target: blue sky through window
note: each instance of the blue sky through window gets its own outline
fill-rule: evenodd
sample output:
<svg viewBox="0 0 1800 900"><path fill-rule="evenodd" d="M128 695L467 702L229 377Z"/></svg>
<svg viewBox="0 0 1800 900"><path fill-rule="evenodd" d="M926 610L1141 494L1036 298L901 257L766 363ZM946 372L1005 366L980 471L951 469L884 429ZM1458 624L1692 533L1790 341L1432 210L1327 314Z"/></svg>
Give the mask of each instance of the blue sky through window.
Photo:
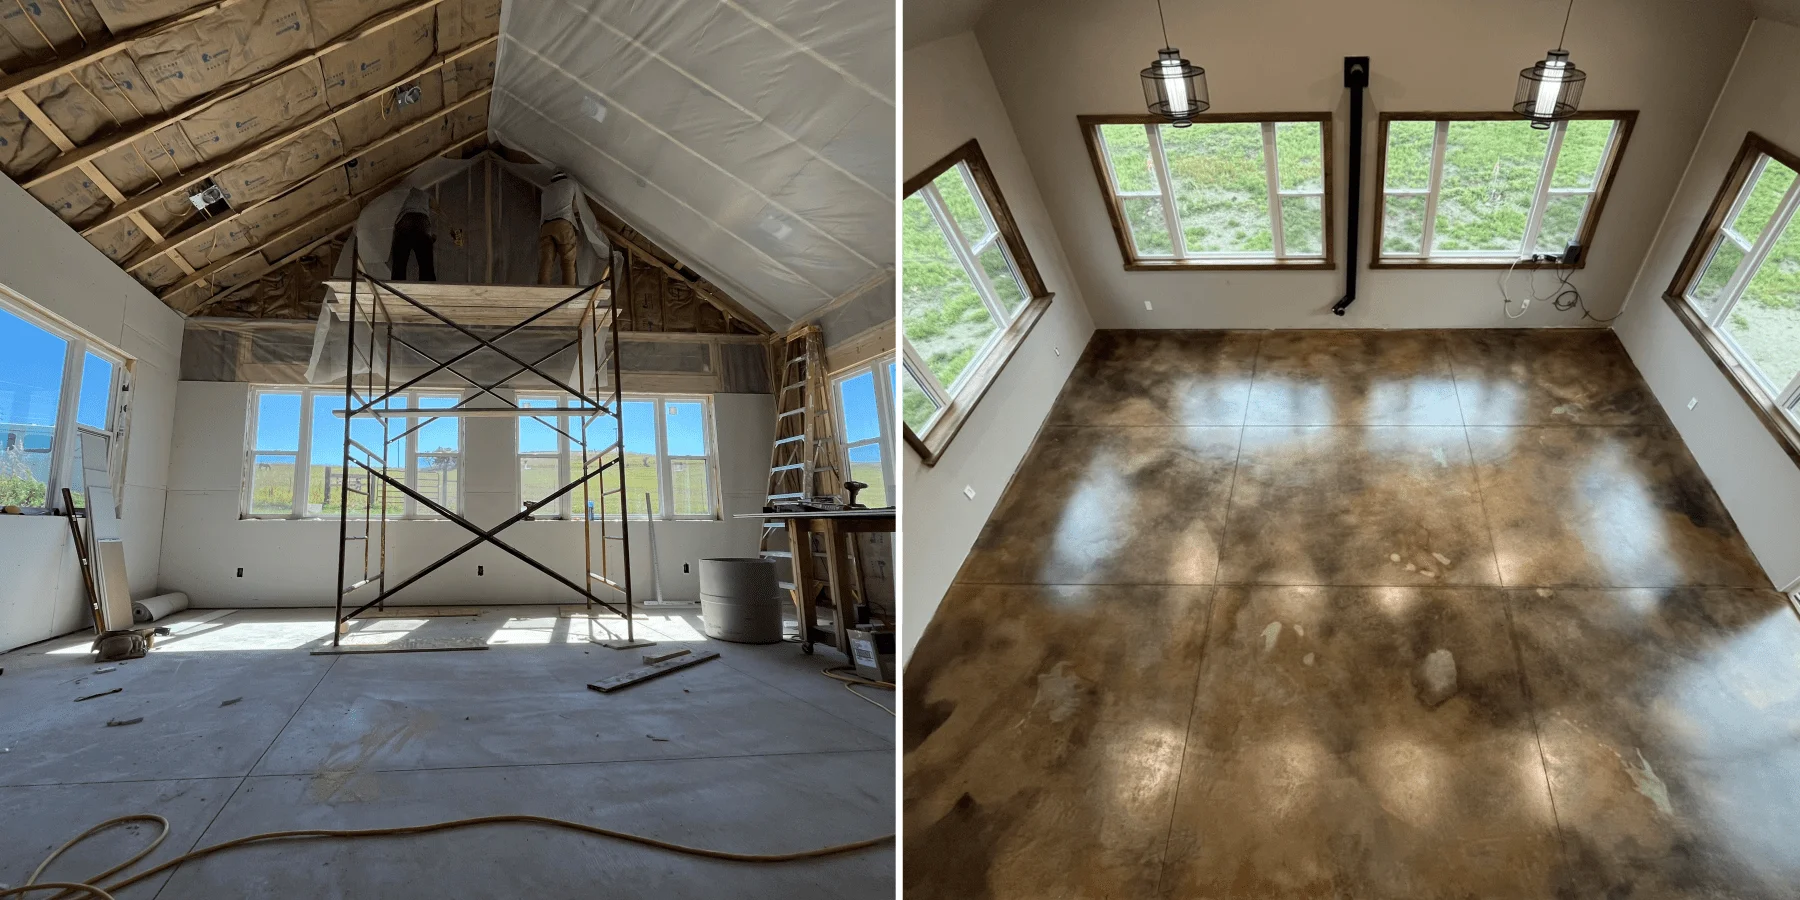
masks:
<svg viewBox="0 0 1800 900"><path fill-rule="evenodd" d="M6 349L0 356L0 423L53 427L55 422L67 342L0 308L0 346Z"/></svg>
<svg viewBox="0 0 1800 900"><path fill-rule="evenodd" d="M656 454L658 442L655 431L654 401L625 401L624 412L625 452L635 454Z"/></svg>
<svg viewBox="0 0 1800 900"><path fill-rule="evenodd" d="M299 442L298 438L300 398L298 394L263 393L258 398L256 449L268 451L297 451Z"/></svg>
<svg viewBox="0 0 1800 900"><path fill-rule="evenodd" d="M77 423L93 428L103 430L107 429L110 407L113 365L108 361L90 352L85 354L77 411Z"/></svg>
<svg viewBox="0 0 1800 900"><path fill-rule="evenodd" d="M535 418L520 417L518 424L518 448L520 452L553 452L558 450L558 441L560 434L545 423L557 423L557 417L547 416L541 421ZM526 408L556 408L559 404L554 398L522 398L519 406Z"/></svg>
<svg viewBox="0 0 1800 900"><path fill-rule="evenodd" d="M705 426L703 419L703 404L698 401L669 401L666 407L666 426L670 456L706 456Z"/></svg>
<svg viewBox="0 0 1800 900"><path fill-rule="evenodd" d="M876 401L873 372L865 372L840 383L840 392L845 428L844 441L851 443L859 441L878 438L880 434L879 414Z"/></svg>

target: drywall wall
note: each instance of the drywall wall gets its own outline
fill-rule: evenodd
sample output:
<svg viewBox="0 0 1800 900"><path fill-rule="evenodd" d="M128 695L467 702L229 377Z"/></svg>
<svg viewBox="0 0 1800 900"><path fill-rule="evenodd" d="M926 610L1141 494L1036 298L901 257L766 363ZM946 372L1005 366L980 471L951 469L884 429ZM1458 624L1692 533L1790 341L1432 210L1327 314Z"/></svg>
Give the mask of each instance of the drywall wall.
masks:
<svg viewBox="0 0 1800 900"><path fill-rule="evenodd" d="M1095 327L1039 192L1039 188L973 34L965 32L905 52L904 176L921 171L972 138L977 139L1054 300L935 466L927 467L909 445L905 452L902 551L907 561L902 586L902 656L908 657L1001 494L1019 464ZM975 491L972 499L963 494L965 486Z"/></svg>
<svg viewBox="0 0 1800 900"><path fill-rule="evenodd" d="M1536 304L1517 322L1504 319L1494 271L1363 271L1358 301L1342 319L1328 309L1343 292L1341 272L1125 273L1076 115L1144 112L1139 73L1162 43L1154 4L1098 4L1076 0L1002 0L982 18L975 32L1097 324L1111 328L1244 328L1534 326L1580 324L1579 315ZM1505 110L1510 106L1519 71L1554 46L1566 6L1559 0L1490 3L1396 0L1338 3L1303 0L1227 3L1175 0L1165 3L1169 40L1207 73L1214 112L1333 111L1338 171L1347 166L1348 95L1343 86L1342 59L1350 55L1371 56L1364 198L1372 198L1377 114L1383 111ZM1741 4L1664 0L1586 0L1575 5L1567 43L1576 63L1589 73L1583 108L1640 110L1637 126L1584 269L1575 278L1597 316L1606 316L1622 303L1749 23L1749 12ZM1371 243L1372 207L1365 201L1363 256ZM1339 178L1336 221L1345 221L1346 183Z"/></svg>
<svg viewBox="0 0 1800 900"><path fill-rule="evenodd" d="M1775 585L1784 589L1800 578L1800 472L1705 351L1662 299L1748 132L1754 131L1790 150L1800 151L1800 29L1766 19L1756 21L1631 293L1630 305L1615 326L1620 338L1710 480Z"/></svg>
<svg viewBox="0 0 1800 900"><path fill-rule="evenodd" d="M180 317L119 269L11 180L0 178L0 221L5 222L5 237L0 239L0 284L111 348L135 360L121 527L132 594L141 598L156 590L182 324ZM0 516L0 651L74 631L92 623L66 518Z"/></svg>
<svg viewBox="0 0 1800 900"><path fill-rule="evenodd" d="M181 382L176 411L176 463L171 467L167 540L162 551L164 588L187 592L198 607L281 607L333 605L338 520L244 520L238 516L250 386L242 383ZM697 560L704 557L755 555L759 533L756 522L730 519L731 514L758 511L765 500L768 450L772 439L773 400L765 394L715 394L713 403L725 517L715 521L656 522L655 529L664 597L671 600L698 598ZM496 548L485 545L427 577L394 601L405 605L543 603L576 602L577 594ZM478 524L493 525L518 510L514 425L512 418L467 418L464 436L465 514ZM389 573L409 575L470 538L471 534L449 521L391 521L388 534ZM535 521L516 524L500 537L579 583L584 553L579 524L565 521ZM630 530L635 595L639 600L653 598L646 525L635 521Z"/></svg>

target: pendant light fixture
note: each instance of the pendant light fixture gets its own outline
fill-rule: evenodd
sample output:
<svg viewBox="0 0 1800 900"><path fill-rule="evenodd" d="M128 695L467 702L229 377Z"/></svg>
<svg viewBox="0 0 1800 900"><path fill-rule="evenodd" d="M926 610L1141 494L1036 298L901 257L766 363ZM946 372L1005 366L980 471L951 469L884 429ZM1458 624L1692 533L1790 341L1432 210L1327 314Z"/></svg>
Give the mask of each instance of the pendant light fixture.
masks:
<svg viewBox="0 0 1800 900"><path fill-rule="evenodd" d="M1534 129L1549 129L1554 122L1570 119L1577 113L1581 94L1586 81L1586 73L1574 67L1563 45L1574 0L1570 1L1558 47L1548 53L1545 59L1521 71L1513 107L1515 112L1530 120Z"/></svg>
<svg viewBox="0 0 1800 900"><path fill-rule="evenodd" d="M1204 69L1192 65L1169 44L1161 0L1157 0L1158 10L1165 43L1154 62L1140 73L1147 107L1150 113L1168 119L1176 128L1192 125L1195 116L1210 108Z"/></svg>

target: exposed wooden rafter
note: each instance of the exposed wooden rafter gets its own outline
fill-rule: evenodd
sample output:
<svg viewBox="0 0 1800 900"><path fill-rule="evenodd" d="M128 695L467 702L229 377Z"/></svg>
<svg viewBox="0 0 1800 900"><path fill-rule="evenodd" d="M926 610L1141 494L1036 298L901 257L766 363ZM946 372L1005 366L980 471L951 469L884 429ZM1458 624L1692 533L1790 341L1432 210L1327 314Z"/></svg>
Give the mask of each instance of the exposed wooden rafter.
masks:
<svg viewBox="0 0 1800 900"><path fill-rule="evenodd" d="M653 250L602 221L598 225L611 241L629 249L642 259L692 288L698 296L717 307L731 317L745 322L760 334L769 335L774 331L762 318L734 299L715 292L664 260L659 252ZM607 216L622 221L620 217L590 199L590 205Z"/></svg>

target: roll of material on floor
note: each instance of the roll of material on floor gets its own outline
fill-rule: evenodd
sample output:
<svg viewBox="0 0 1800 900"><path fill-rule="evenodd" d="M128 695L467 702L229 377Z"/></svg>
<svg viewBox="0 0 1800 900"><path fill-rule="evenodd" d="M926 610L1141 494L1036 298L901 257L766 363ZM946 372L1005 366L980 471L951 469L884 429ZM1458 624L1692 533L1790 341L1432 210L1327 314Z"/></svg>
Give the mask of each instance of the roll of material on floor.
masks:
<svg viewBox="0 0 1800 900"><path fill-rule="evenodd" d="M136 623L147 623L159 620L189 607L189 598L184 592L174 592L132 602L133 618Z"/></svg>
<svg viewBox="0 0 1800 900"><path fill-rule="evenodd" d="M703 631L709 637L740 643L775 643L782 640L782 615L774 564L771 560L751 558L700 559L699 568L701 611L704 624Z"/></svg>

